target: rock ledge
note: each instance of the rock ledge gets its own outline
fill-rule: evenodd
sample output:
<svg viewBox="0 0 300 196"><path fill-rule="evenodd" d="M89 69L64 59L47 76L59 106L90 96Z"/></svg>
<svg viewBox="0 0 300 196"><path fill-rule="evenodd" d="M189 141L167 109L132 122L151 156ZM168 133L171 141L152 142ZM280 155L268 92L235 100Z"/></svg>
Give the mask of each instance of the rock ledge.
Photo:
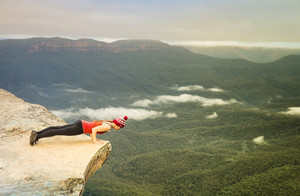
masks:
<svg viewBox="0 0 300 196"><path fill-rule="evenodd" d="M92 143L90 137L85 135L73 136L58 136L41 139L37 145L33 146L29 146L29 137L32 129L39 130L49 126L66 124L65 122L54 115L44 107L39 105L27 103L7 91L0 89L0 114L1 112L0 120L0 195L82 195L85 184L89 177L100 168L107 158L111 150L111 145L109 141L103 141L98 146Z"/></svg>

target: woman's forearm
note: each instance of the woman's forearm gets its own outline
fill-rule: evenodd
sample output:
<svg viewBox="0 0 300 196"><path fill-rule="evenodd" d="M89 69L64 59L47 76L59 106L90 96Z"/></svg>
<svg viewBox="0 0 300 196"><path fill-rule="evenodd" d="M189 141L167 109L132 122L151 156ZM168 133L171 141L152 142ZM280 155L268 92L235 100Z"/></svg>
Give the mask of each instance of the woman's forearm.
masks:
<svg viewBox="0 0 300 196"><path fill-rule="evenodd" d="M96 140L97 130L93 129L92 131L91 138L94 144L95 142L96 144L97 138Z"/></svg>

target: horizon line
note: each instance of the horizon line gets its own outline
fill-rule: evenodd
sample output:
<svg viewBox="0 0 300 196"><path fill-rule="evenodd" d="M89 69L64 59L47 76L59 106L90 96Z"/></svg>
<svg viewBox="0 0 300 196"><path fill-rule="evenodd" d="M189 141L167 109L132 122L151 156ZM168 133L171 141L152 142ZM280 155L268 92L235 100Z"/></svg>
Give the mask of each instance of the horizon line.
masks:
<svg viewBox="0 0 300 196"><path fill-rule="evenodd" d="M256 42L234 41L217 41L207 40L201 41L197 40L189 41L176 41L152 39L144 38L146 39L140 38L120 38L98 37L82 37L58 36L43 36L35 35L37 36L17 35L13 35L1 36L0 34L0 40L15 39L19 39L42 38L52 38L57 37L65 39L77 40L82 39L91 39L108 43L110 43L121 40L156 40L164 42L171 45L181 46L210 47L216 47L220 46L224 47L228 46L229 47L249 47L272 48L277 48L296 49L300 49L300 42L284 42L280 41L266 42L262 42L260 41Z"/></svg>

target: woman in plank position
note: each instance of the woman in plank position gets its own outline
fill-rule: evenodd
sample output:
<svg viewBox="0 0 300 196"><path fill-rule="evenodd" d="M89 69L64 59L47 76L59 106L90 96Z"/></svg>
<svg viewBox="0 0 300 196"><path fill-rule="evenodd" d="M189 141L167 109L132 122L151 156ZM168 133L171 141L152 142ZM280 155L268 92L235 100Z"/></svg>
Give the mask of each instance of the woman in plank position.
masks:
<svg viewBox="0 0 300 196"><path fill-rule="evenodd" d="M97 141L96 134L102 134L108 131L112 128L116 129L114 130L119 130L125 126L125 121L129 118L126 116L119 116L112 121L106 120L95 120L92 122L88 122L83 120L79 120L72 124L70 124L62 126L54 126L46 128L38 132L34 131L31 132L30 139L30 145L32 146L36 144L38 140L42 138L55 136L58 135L72 136L82 134L90 134L92 140L96 145Z"/></svg>

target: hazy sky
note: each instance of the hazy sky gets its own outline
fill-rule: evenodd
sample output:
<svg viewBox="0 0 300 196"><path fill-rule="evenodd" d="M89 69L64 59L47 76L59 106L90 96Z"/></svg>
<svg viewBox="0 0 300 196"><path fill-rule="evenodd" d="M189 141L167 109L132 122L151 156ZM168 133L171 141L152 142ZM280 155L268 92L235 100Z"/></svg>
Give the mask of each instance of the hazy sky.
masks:
<svg viewBox="0 0 300 196"><path fill-rule="evenodd" d="M107 41L124 38L145 39L153 39L172 42L194 41L224 41L249 43L286 42L290 44L300 43L300 0L144 0L32 0L0 0L0 38L13 38L39 36L42 37L49 37L57 36L69 38L90 38Z"/></svg>

